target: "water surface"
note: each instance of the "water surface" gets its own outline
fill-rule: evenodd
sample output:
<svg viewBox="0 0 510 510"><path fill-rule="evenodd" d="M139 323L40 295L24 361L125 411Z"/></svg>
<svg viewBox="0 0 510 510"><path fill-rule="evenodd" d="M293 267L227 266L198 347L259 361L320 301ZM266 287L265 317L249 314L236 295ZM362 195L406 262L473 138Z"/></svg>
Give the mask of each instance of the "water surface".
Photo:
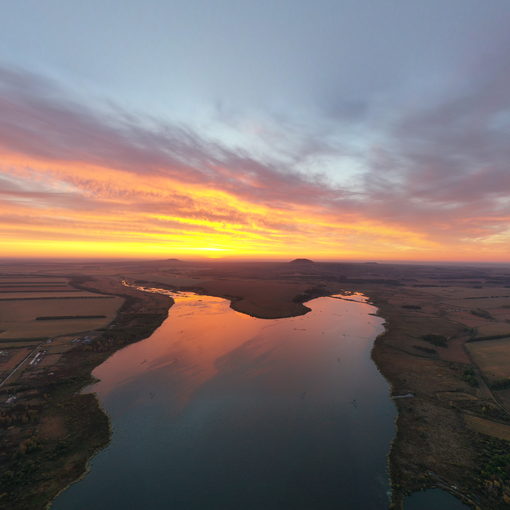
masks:
<svg viewBox="0 0 510 510"><path fill-rule="evenodd" d="M404 506L405 510L469 510L470 507L452 495L445 491L440 489L431 489L418 492L412 494L407 498Z"/></svg>
<svg viewBox="0 0 510 510"><path fill-rule="evenodd" d="M395 408L390 398L388 385L370 358L374 338L383 331L382 321L360 295L349 296L353 301L324 297L306 303L313 310L302 317L272 320L256 319L232 310L225 299L187 294L173 294L176 301L164 323L147 339L116 352L93 372L100 381L92 387L111 419L113 430L112 443L92 460L90 474L57 497L53 510L179 509L215 509L349 509L380 510L388 507L387 456L394 433Z"/></svg>

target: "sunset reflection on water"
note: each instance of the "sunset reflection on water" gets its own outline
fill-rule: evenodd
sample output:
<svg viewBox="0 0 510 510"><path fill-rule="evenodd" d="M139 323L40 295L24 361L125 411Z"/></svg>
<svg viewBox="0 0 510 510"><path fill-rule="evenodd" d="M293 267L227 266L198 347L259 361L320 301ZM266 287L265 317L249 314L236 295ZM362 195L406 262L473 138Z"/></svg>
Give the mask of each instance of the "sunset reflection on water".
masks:
<svg viewBox="0 0 510 510"><path fill-rule="evenodd" d="M136 379L140 374L150 371L171 371L180 378L181 398L184 402L194 390L217 373L217 365L223 356L234 350L269 326L267 321L247 316L230 309L228 301L213 296L198 296L192 293L180 293L165 292L173 298L175 303L170 310L171 320L167 320L151 337L150 342L142 342L132 345L116 354L97 369L93 374L100 380L94 387L94 391L105 396L115 389ZM224 319L228 312L228 322Z"/></svg>
<svg viewBox="0 0 510 510"><path fill-rule="evenodd" d="M389 488L386 459L394 431L395 408L389 396L389 388L370 358L374 338L383 331L382 320L363 295L348 294L318 298L306 303L312 310L301 317L265 320L251 317L232 310L228 301L220 298L152 289L172 296L175 301L165 322L148 338L119 350L93 372L100 381L87 390L96 392L112 421L112 443L93 460L90 473L56 499L54 510L105 510L113 508L190 509L325 509L342 507L378 510L387 506Z"/></svg>

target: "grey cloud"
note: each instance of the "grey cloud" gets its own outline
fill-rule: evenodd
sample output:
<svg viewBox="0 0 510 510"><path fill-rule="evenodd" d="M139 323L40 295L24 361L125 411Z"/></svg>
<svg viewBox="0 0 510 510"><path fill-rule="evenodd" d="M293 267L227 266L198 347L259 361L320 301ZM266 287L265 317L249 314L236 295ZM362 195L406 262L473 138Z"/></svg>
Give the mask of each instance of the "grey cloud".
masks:
<svg viewBox="0 0 510 510"><path fill-rule="evenodd" d="M478 76L476 67L461 94L442 97L393 116L393 122L387 122L381 143L366 153L341 141L331 142L339 125L343 130L350 121L365 123L370 130L369 104L361 102L339 102L336 111L338 126L328 120L327 127L317 125L304 129L285 118L280 119L293 132L281 144L282 151L288 145L292 157L255 156L246 150L227 147L185 126L165 124L154 119L142 119L120 112L106 114L86 108L69 99L57 85L31 74L9 69L0 70L0 145L7 150L60 162L81 162L117 168L139 175L161 175L189 184L198 183L227 191L247 200L285 209L297 203L324 209L341 219L347 214L360 215L375 221L389 221L426 233L432 237L488 235L508 227L504 218L510 214L510 120L510 65L500 66L501 58L483 66L484 75ZM122 208L125 200L137 211L172 214L244 224L250 220L244 215L226 208L224 213L204 211L189 197L170 193L165 197L115 186L101 190L100 197L76 199L75 195L18 189L0 180L4 195L74 208ZM366 170L356 190L342 189L329 184L328 176L297 174L295 165L321 155L340 157L346 154L359 160ZM77 179L76 184L87 190L98 184ZM292 225L281 225L276 221L274 226L292 230Z"/></svg>
<svg viewBox="0 0 510 510"><path fill-rule="evenodd" d="M0 144L4 149L39 158L45 158L57 162L80 162L117 168L139 174L154 174L174 178L184 182L215 186L245 197L263 202L274 200L284 203L287 199L290 186L293 193L292 201L327 198L329 191L293 173L283 163L280 168L271 167L254 159L245 152L232 150L210 141L184 127L166 124L148 128L141 118L138 125L133 118L108 117L85 108L67 99L65 94L40 78L24 72L2 69L0 73ZM229 168L229 175L219 172L218 167Z"/></svg>

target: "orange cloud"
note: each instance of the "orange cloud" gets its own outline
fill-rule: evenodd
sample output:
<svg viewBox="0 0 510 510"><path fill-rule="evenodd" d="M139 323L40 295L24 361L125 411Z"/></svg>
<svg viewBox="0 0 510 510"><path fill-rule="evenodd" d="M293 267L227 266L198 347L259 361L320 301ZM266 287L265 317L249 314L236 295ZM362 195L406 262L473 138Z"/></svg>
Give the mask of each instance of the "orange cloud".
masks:
<svg viewBox="0 0 510 510"><path fill-rule="evenodd" d="M415 176L395 183L375 175L359 193L350 193L316 179L296 174L291 168L261 162L245 154L206 141L195 134L176 129L152 131L131 125L115 125L76 105L49 103L46 97L26 97L14 90L7 90L11 102L0 102L0 248L2 257L42 256L106 256L119 257L220 256L260 258L287 258L302 254L320 259L480 260L508 261L510 212L480 199L477 209L458 201L458 191L448 203L438 191L430 199L431 190ZM470 189L480 185L480 176L476 174Z"/></svg>

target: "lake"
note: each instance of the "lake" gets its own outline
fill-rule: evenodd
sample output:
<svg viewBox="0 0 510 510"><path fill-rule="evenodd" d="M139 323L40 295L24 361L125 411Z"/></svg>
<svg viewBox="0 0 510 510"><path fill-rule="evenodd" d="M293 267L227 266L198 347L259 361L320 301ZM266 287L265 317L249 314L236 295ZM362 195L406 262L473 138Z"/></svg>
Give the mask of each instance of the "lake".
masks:
<svg viewBox="0 0 510 510"><path fill-rule="evenodd" d="M113 432L111 443L92 460L88 474L57 497L52 510L189 509L349 509L380 510L388 507L389 487L387 457L395 431L396 408L390 397L389 387L370 357L375 337L384 331L382 318L373 315L376 311L361 294L317 298L306 304L312 311L300 317L265 320L251 317L231 310L229 301L215 297L159 291L174 296L175 302L163 324L148 338L116 352L92 373L100 380L85 391L95 392L111 420Z"/></svg>

